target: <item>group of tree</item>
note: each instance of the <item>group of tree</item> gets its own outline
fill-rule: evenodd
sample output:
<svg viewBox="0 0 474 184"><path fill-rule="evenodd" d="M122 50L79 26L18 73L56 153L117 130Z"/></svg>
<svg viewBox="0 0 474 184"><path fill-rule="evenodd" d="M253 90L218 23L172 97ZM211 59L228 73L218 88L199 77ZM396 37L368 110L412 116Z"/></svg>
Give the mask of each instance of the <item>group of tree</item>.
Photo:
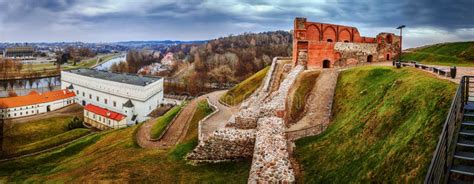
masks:
<svg viewBox="0 0 474 184"><path fill-rule="evenodd" d="M217 83L220 85L228 83L236 83L243 80L271 63L273 57L280 56L291 56L292 51L291 49L292 37L290 33L285 31L278 31L274 32L252 33L247 33L240 35L224 37L209 41L208 43L199 45L182 45L170 48L177 60L189 63L193 63L194 67L194 72L182 79L186 82L186 90L191 93L199 92L207 83Z"/></svg>
<svg viewBox="0 0 474 184"><path fill-rule="evenodd" d="M74 66L79 62L84 59L88 58L95 57L97 53L93 52L90 48L84 47L79 48L70 46L62 51L60 51L56 52L56 63L60 65L63 64L67 63L70 60L72 60Z"/></svg>
<svg viewBox="0 0 474 184"><path fill-rule="evenodd" d="M15 72L19 73L23 68L23 64L22 62L18 60L6 59L0 59L0 73L5 73L3 74L11 73L15 73Z"/></svg>
<svg viewBox="0 0 474 184"><path fill-rule="evenodd" d="M127 52L127 53L125 62L113 63L110 68L111 71L116 72L136 73L143 67L149 65L153 63L159 63L163 57L162 54L155 53L159 51L154 51L152 52L148 50L131 50Z"/></svg>

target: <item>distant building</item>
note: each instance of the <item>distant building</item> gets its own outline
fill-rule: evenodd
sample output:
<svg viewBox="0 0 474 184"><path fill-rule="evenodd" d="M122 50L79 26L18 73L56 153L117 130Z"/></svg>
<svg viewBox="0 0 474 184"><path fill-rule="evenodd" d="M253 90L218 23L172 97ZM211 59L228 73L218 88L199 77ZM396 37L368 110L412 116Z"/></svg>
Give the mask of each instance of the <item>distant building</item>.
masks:
<svg viewBox="0 0 474 184"><path fill-rule="evenodd" d="M306 21L306 18L297 18L294 20L293 43L293 61L294 65L299 64L305 65L309 68L326 68L341 67L354 64L376 62L387 61L391 61L394 57L398 57L400 50L400 37L392 33L380 33L375 37L365 37L360 35L357 28L348 26L323 23L313 22Z"/></svg>
<svg viewBox="0 0 474 184"><path fill-rule="evenodd" d="M7 119L16 118L39 114L59 109L73 104L75 95L72 91L66 90L59 90L55 91L46 92L41 94L34 91L30 92L28 95L15 97L0 98L0 119Z"/></svg>
<svg viewBox="0 0 474 184"><path fill-rule="evenodd" d="M19 59L33 59L34 57L34 53L35 51L33 47L29 46L18 46L16 47L12 47L6 48L3 52L3 56L4 58Z"/></svg>
<svg viewBox="0 0 474 184"><path fill-rule="evenodd" d="M117 112L116 112L90 104L87 104L84 108L84 121L88 124L101 130L113 129L118 128L122 128L127 126L126 116Z"/></svg>
<svg viewBox="0 0 474 184"><path fill-rule="evenodd" d="M156 77L145 77L129 74L114 73L105 71L101 71L89 69L75 69L77 70L61 71L61 88L71 90L75 92L77 102L84 106L91 104L115 112L125 115L128 126L129 125L144 121L148 119L148 115L157 107L163 103L163 79Z"/></svg>

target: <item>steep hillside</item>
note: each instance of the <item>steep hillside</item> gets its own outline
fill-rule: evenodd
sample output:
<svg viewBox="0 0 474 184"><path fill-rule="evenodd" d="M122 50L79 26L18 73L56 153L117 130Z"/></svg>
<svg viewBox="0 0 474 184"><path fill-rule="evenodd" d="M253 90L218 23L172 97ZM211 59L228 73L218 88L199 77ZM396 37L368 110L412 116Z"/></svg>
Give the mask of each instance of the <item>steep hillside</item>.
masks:
<svg viewBox="0 0 474 184"><path fill-rule="evenodd" d="M358 183L422 183L432 157L446 114L455 91L456 84L447 81L438 79L424 72L411 68L395 69L388 67L363 67L343 71L340 75L336 90L332 121L327 130L320 135L301 139L296 142L296 156L298 161L302 166L303 171L299 181L306 183L349 183L353 182Z"/></svg>
<svg viewBox="0 0 474 184"><path fill-rule="evenodd" d="M107 131L87 137L64 148L36 156L0 163L0 183L38 182L61 183L67 182L82 183L112 182L125 183L199 183L207 182L212 183L246 183L250 165L250 161L214 164L207 164L196 166L188 165L183 159L184 155L194 148L197 144L197 122L212 111L206 101L202 101L198 106L189 129L183 142L171 149L141 149L134 142L134 132L137 126L115 130Z"/></svg>
<svg viewBox="0 0 474 184"><path fill-rule="evenodd" d="M474 66L474 42L455 42L453 43L446 43L424 46L419 48L409 49L407 53L404 53L403 58L405 60L413 60L428 64L446 65L469 66Z"/></svg>

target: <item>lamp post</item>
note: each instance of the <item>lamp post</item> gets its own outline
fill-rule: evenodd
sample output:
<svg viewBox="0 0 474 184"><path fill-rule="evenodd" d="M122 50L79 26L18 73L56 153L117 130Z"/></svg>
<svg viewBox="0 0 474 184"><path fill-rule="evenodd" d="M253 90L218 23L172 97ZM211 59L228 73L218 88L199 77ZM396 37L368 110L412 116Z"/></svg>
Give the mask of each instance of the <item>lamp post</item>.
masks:
<svg viewBox="0 0 474 184"><path fill-rule="evenodd" d="M405 25L402 25L398 27L395 29L399 29L400 31L400 44L399 57L398 62L401 62L402 52L402 29L406 27Z"/></svg>

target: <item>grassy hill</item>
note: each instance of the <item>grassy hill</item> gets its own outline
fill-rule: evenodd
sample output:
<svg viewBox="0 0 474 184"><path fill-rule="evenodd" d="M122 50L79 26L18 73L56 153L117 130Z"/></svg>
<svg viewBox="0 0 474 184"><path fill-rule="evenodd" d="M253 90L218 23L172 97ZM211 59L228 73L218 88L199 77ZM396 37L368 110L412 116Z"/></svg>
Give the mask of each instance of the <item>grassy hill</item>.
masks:
<svg viewBox="0 0 474 184"><path fill-rule="evenodd" d="M3 154L2 156L12 156L26 154L56 146L83 136L91 132L87 129L82 128L71 130L68 129L68 125L74 117L72 116L62 116L58 117L54 117L43 119L34 120L26 122L18 123L7 122L4 127Z"/></svg>
<svg viewBox="0 0 474 184"><path fill-rule="evenodd" d="M422 183L428 168L446 115L456 88L455 84L447 81L438 79L424 72L411 68L395 69L388 67L363 67L343 71L340 75L335 94L332 123L325 132L320 135L301 139L296 142L296 157L304 169L299 181L306 183Z"/></svg>
<svg viewBox="0 0 474 184"><path fill-rule="evenodd" d="M445 65L450 66L450 65L463 66L474 66L474 42L456 42L452 43L445 43L425 46L408 50L408 52L403 54L403 60L411 60L418 61L422 63L429 64Z"/></svg>
<svg viewBox="0 0 474 184"><path fill-rule="evenodd" d="M51 183L75 182L75 183L113 182L122 183L126 182L137 183L200 183L204 182L215 183L246 183L250 165L250 161L214 164L207 164L196 166L188 165L183 159L184 155L194 148L197 143L197 122L212 111L205 101L201 101L196 111L189 129L183 142L171 149L143 149L137 146L134 141L134 136L137 126L103 132L89 136L64 148L36 156L0 163L0 183L17 182L35 183L47 181Z"/></svg>
<svg viewBox="0 0 474 184"><path fill-rule="evenodd" d="M264 78L270 67L266 67L243 81L229 90L229 91L220 98L221 101L229 105L236 105L240 103L250 96L253 92L259 88Z"/></svg>

